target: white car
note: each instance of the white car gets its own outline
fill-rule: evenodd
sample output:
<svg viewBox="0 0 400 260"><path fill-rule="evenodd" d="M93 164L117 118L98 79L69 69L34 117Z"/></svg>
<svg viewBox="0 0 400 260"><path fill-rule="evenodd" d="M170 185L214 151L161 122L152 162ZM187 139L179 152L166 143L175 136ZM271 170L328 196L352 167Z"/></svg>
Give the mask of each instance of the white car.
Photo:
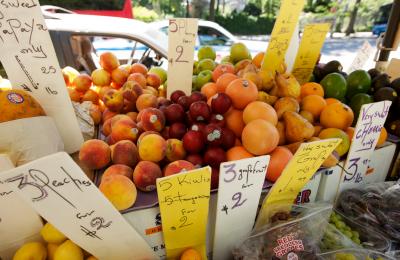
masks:
<svg viewBox="0 0 400 260"><path fill-rule="evenodd" d="M121 60L121 64L129 62L140 62L152 67L152 65L166 67L167 65L167 37L162 33L153 29L146 23L131 19L112 17L88 15L83 15L71 13L53 13L42 9L45 19L48 28L61 66L69 66L78 67L89 72L99 66L98 63L99 56L102 52L111 51Z"/></svg>

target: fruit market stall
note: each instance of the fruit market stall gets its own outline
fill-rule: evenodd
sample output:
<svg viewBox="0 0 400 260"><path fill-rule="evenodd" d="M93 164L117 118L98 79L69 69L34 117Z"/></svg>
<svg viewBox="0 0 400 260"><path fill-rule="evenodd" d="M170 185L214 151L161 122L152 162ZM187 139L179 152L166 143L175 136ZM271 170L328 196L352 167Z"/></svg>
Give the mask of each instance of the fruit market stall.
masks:
<svg viewBox="0 0 400 260"><path fill-rule="evenodd" d="M12 88L0 88L0 204L5 210L0 211L0 259L71 259L399 259L400 243L398 192L397 145L400 136L399 99L400 78L394 78L384 71L353 64L351 71L344 72L339 58L324 64L318 62L330 24L311 24L306 26L292 62L286 62L285 57L304 1L283 1L267 50L252 57L244 43L233 43L229 56L216 63L216 52L209 46L202 47L194 59L194 42L197 32L197 19L172 18L169 27L168 71L158 67L147 67L141 63L122 64L112 52L103 52L99 58L100 66L89 75L70 67L60 68L36 0L17 6L10 4L0 8L0 14L23 24L32 18L36 26L14 31L18 26L14 24L0 32L2 51L0 58L8 74Z"/></svg>

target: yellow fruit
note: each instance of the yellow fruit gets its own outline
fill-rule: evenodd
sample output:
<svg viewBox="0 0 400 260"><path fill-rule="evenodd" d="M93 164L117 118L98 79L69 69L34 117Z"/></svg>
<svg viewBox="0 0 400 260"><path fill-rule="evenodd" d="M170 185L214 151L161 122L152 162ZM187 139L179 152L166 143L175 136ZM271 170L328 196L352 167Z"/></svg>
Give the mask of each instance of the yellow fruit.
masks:
<svg viewBox="0 0 400 260"><path fill-rule="evenodd" d="M191 248L187 249L181 254L180 260L202 260L201 254L196 250Z"/></svg>
<svg viewBox="0 0 400 260"><path fill-rule="evenodd" d="M54 260L54 256L55 252L57 249L59 245L58 244L54 244L51 243L47 244L47 260Z"/></svg>
<svg viewBox="0 0 400 260"><path fill-rule="evenodd" d="M345 155L348 151L350 147L350 142L349 137L343 130L335 128L326 128L321 131L318 137L322 139L336 138L340 138L341 139L341 143L339 144L335 150L338 154L340 156L341 156Z"/></svg>
<svg viewBox="0 0 400 260"><path fill-rule="evenodd" d="M44 240L48 243L49 243L59 244L63 242L68 238L57 229L52 225L50 223L46 223L40 232Z"/></svg>
<svg viewBox="0 0 400 260"><path fill-rule="evenodd" d="M59 246L55 252L54 256L54 260L82 260L84 259L83 252L80 247L79 247L71 241L67 240Z"/></svg>
<svg viewBox="0 0 400 260"><path fill-rule="evenodd" d="M13 257L13 260L46 260L47 255L47 251L45 247L42 243L36 242L30 242L23 245L23 246L19 248Z"/></svg>
<svg viewBox="0 0 400 260"><path fill-rule="evenodd" d="M89 256L89 257L84 260L99 260L94 256Z"/></svg>

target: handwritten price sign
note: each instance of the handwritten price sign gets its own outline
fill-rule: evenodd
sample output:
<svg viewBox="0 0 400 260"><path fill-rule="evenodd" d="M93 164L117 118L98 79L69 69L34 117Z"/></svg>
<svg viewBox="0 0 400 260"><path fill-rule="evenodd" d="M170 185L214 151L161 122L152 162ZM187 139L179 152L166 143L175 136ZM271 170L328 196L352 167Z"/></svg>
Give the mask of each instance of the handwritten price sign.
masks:
<svg viewBox="0 0 400 260"><path fill-rule="evenodd" d="M328 32L331 24L312 24L306 25L299 48L296 58L294 66L292 72L301 85L309 80L319 56L322 47L326 37L327 32Z"/></svg>
<svg viewBox="0 0 400 260"><path fill-rule="evenodd" d="M361 69L362 69L369 58L372 54L374 50L374 48L370 45L368 41L364 41L363 45L362 46L359 50L348 71L346 72L350 73L356 70Z"/></svg>
<svg viewBox="0 0 400 260"><path fill-rule="evenodd" d="M168 83L167 94L168 98L175 90L182 90L188 95L190 95L192 87L193 62L194 58L194 48L197 35L198 25L197 19L181 18L169 19L168 38Z"/></svg>
<svg viewBox="0 0 400 260"><path fill-rule="evenodd" d="M345 163L342 181L343 182L340 186L340 190L356 187L362 183L368 167L368 163L378 141L379 136L388 114L391 103L391 101L382 101L363 105L360 112L348 156Z"/></svg>
<svg viewBox="0 0 400 260"><path fill-rule="evenodd" d="M266 223L269 223L270 217L278 211L282 210L286 211L290 209L300 191L312 177L314 174L325 160L333 151L337 147L341 141L340 139L327 139L308 143L302 143L301 145L280 176L277 181L272 187L264 201L256 223L256 228L259 228Z"/></svg>
<svg viewBox="0 0 400 260"><path fill-rule="evenodd" d="M38 0L22 1L3 1L0 7L0 47L2 51L0 53L0 59L14 88L22 89L28 92L38 100L48 115L54 118L58 129L63 139L65 145L65 149L69 154L78 151L83 141L83 139L64 81L51 39L40 8Z"/></svg>
<svg viewBox="0 0 400 260"><path fill-rule="evenodd" d="M62 152L48 156L0 174L0 179L28 203L43 217L55 226L69 238L86 250L100 259L156 259L151 249L135 230L129 225L121 215L86 176L76 163L66 153Z"/></svg>
<svg viewBox="0 0 400 260"><path fill-rule="evenodd" d="M276 21L272 32L270 41L265 55L263 60L262 69L267 70L276 71L279 67L284 61L286 52L288 48L294 31L298 22L300 14L303 9L306 0L283 0L280 9L279 14Z"/></svg>
<svg viewBox="0 0 400 260"><path fill-rule="evenodd" d="M202 254L202 258L206 260L206 232L210 194L211 167L205 167L203 168L166 177L157 179L157 190L160 208L165 245L167 254L167 258L176 259L180 256L184 249L191 247L196 249Z"/></svg>
<svg viewBox="0 0 400 260"><path fill-rule="evenodd" d="M219 185L217 207L216 221L213 250L213 259L232 259L231 253L234 246L239 244L247 238L251 231L253 226L264 181L270 158L269 156L262 156L236 161L228 162L221 164L220 168Z"/></svg>

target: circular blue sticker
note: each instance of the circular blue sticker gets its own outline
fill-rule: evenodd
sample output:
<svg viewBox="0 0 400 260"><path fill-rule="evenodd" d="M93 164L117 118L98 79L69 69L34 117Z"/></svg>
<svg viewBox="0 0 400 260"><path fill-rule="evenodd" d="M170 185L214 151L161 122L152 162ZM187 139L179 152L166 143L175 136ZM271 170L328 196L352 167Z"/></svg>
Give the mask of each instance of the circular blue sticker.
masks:
<svg viewBox="0 0 400 260"><path fill-rule="evenodd" d="M24 102L24 100L23 96L17 93L10 93L7 95L7 99L11 102L16 104L20 104L20 103Z"/></svg>

